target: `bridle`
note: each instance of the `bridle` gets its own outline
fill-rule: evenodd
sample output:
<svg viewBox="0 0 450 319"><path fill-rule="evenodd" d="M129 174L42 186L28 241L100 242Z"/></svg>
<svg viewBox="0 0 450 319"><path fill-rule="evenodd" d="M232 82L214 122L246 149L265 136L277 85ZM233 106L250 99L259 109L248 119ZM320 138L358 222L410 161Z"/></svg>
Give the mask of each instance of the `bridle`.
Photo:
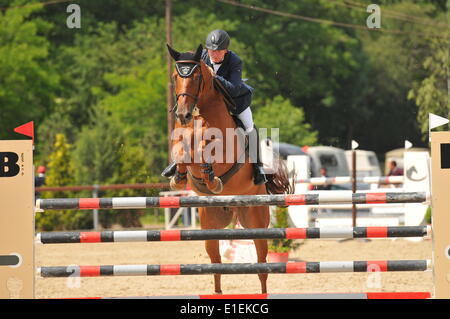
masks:
<svg viewBox="0 0 450 319"><path fill-rule="evenodd" d="M198 67L200 67L200 62L193 60L178 60L175 65L178 75L183 78L190 78ZM192 98L194 102L189 108L189 113L195 116L198 111L197 105L198 105L199 96L201 88L202 78L202 74L200 71L197 93L195 96L189 93L185 92L176 95L176 103L170 111L173 112L177 109L178 105L178 100L180 96L188 96ZM184 64L193 64L195 65L190 67L186 66L181 66Z"/></svg>

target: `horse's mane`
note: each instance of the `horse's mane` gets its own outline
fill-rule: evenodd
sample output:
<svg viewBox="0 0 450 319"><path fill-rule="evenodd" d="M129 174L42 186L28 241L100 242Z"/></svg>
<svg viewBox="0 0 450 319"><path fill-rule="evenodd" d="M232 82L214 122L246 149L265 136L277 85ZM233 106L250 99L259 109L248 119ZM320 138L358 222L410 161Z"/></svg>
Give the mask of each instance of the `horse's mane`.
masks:
<svg viewBox="0 0 450 319"><path fill-rule="evenodd" d="M225 88L221 82L217 78L213 78L213 85L214 89L220 93L223 97L226 105L227 107L230 111L235 110L236 110L237 107L232 97Z"/></svg>

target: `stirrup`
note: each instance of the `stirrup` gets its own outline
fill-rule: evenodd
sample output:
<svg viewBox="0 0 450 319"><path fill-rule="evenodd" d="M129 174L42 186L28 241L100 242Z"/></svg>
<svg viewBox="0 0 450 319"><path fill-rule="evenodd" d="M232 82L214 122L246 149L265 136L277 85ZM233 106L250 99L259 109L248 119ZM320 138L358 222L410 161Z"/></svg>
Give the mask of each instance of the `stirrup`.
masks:
<svg viewBox="0 0 450 319"><path fill-rule="evenodd" d="M176 169L176 162L174 161L166 168L165 168L161 174L161 176L169 178L175 175Z"/></svg>

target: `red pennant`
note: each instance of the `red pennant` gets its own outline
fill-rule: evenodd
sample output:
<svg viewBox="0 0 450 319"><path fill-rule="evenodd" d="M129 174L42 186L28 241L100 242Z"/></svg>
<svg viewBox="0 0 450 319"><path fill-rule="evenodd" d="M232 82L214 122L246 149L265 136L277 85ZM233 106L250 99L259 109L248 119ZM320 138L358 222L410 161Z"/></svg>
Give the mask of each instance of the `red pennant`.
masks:
<svg viewBox="0 0 450 319"><path fill-rule="evenodd" d="M15 128L14 131L14 132L28 136L32 138L34 144L34 123L35 122L31 121L27 123Z"/></svg>

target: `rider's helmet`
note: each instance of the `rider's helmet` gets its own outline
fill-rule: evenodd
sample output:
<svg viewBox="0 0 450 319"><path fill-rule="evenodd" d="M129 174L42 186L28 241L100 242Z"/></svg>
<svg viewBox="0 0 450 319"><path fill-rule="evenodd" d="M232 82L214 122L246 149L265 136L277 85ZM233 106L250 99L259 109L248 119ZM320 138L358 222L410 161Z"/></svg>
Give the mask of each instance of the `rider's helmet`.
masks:
<svg viewBox="0 0 450 319"><path fill-rule="evenodd" d="M227 32L223 30L218 29L209 33L206 39L206 48L212 50L223 50L227 49L230 43L230 38Z"/></svg>

